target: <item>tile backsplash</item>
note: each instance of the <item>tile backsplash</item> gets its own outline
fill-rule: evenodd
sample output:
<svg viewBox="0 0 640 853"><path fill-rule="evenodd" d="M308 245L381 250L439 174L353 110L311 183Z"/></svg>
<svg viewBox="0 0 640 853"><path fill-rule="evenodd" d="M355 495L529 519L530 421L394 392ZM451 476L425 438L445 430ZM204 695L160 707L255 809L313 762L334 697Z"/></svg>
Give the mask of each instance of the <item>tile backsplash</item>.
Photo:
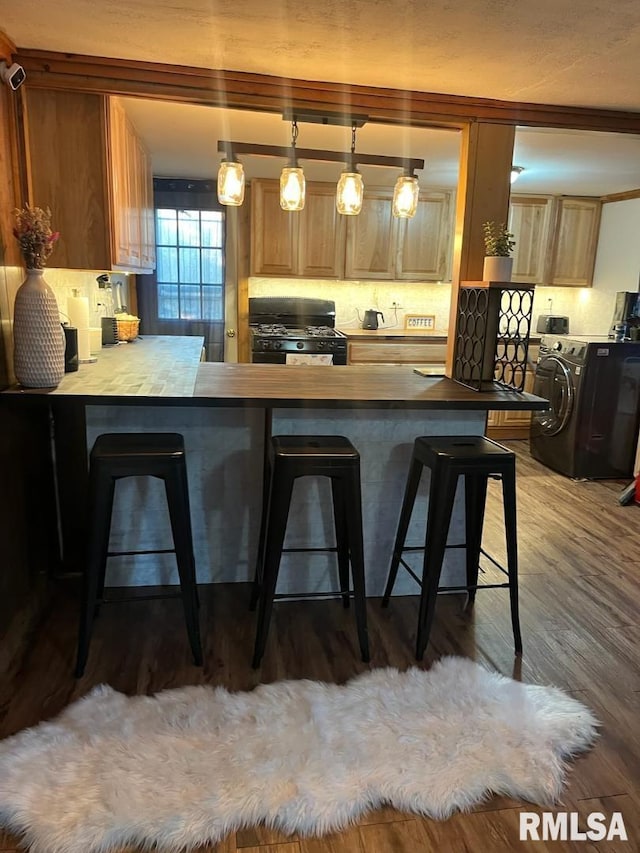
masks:
<svg viewBox="0 0 640 853"><path fill-rule="evenodd" d="M379 328L404 329L405 314L435 314L435 331L446 333L448 328L451 284L393 282L305 280L264 278L252 277L249 281L249 296L299 296L332 299L336 304L336 326L344 330L361 327L364 310L373 309L383 312L384 321ZM570 319L570 333L584 335L600 335L608 333L614 306L615 292L595 288L544 287L537 285L534 296L532 334L536 335L537 318L541 314L567 315Z"/></svg>
<svg viewBox="0 0 640 853"><path fill-rule="evenodd" d="M430 314L435 316L435 331L446 332L449 322L449 308L451 293L451 284L393 282L305 280L262 278L254 277L249 279L249 296L295 296L332 299L336 304L336 326L342 329L361 328L365 309L374 309L383 313L384 319L379 328L404 329L405 314Z"/></svg>
<svg viewBox="0 0 640 853"><path fill-rule="evenodd" d="M98 288L96 271L85 271L50 268L46 268L45 273L45 278L55 294L62 321L66 320L66 312L67 298L74 295L74 290L79 290L78 295L89 298L89 309L90 325L96 327L100 326L101 317L110 316L113 310L111 290ZM129 296L128 281L128 274L110 273L110 279L113 286L117 282L121 282L121 298L123 305L127 305Z"/></svg>

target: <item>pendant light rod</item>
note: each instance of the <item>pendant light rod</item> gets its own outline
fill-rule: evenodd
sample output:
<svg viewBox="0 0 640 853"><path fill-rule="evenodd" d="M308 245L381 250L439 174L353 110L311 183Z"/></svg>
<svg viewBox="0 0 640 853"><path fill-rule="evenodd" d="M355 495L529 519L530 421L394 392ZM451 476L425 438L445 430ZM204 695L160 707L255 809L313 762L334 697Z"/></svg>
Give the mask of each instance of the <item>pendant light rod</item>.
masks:
<svg viewBox="0 0 640 853"><path fill-rule="evenodd" d="M306 149L295 147L297 160L311 160L346 163L353 162L359 164L388 167L396 167L408 170L419 170L424 168L424 159L409 158L357 153L310 149ZM226 140L218 140L218 152L223 152L230 160L235 155L244 154L288 158L291 154L291 146L276 146L238 142Z"/></svg>

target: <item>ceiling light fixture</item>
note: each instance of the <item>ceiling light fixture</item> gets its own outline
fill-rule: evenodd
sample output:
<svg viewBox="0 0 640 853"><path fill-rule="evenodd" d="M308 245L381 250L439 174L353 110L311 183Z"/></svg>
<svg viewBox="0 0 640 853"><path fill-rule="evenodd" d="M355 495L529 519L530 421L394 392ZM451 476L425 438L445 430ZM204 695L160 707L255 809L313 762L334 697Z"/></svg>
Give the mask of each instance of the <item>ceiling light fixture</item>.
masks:
<svg viewBox="0 0 640 853"><path fill-rule="evenodd" d="M293 119L292 124L292 131L291 154L288 165L282 169L280 180L280 205L283 210L290 211L299 211L304 208L305 200L305 177L302 168L298 167L296 152L296 142L298 134L297 120Z"/></svg>
<svg viewBox="0 0 640 853"><path fill-rule="evenodd" d="M410 171L398 177L395 184L392 205L392 212L395 217L400 218L411 218L416 214L419 196L419 186L417 177Z"/></svg>
<svg viewBox="0 0 640 853"><path fill-rule="evenodd" d="M218 200L220 204L228 206L241 206L244 200L245 184L244 170L242 164L234 160L233 154L229 152L225 159L221 162L218 173L217 184L217 190Z"/></svg>
<svg viewBox="0 0 640 853"><path fill-rule="evenodd" d="M512 166L510 176L510 183L513 184L517 180L521 173L525 171L524 167L516 166Z"/></svg>
<svg viewBox="0 0 640 853"><path fill-rule="evenodd" d="M341 174L337 185L336 198L336 206L338 213L345 215L358 215L362 208L364 192L364 183L361 175L356 168L355 155L356 133L356 126L355 122L352 126L352 135L350 155L347 161L347 167Z"/></svg>
<svg viewBox="0 0 640 853"><path fill-rule="evenodd" d="M361 211L364 182L355 164L404 169L404 175L395 183L398 190L398 216L411 216L411 206L407 200L417 186L417 179L413 173L424 168L424 160L420 159L373 154L355 154L355 138L356 128L364 123L365 119L356 117L352 120L352 143L350 153L317 149L301 149L297 147L297 121L303 117L293 115L292 144L288 147L249 143L229 140L218 140L218 151L225 153L218 177L218 197L221 204L239 206L244 199L244 171L237 159L237 155L251 155L283 158L290 162L282 171L280 182L280 203L284 210L302 210L304 205L305 185L304 175L297 161L304 160L344 163L348 166L341 174L336 193L336 206L339 212L348 215L354 215ZM328 120L316 118L317 123L338 124L337 117ZM347 123L344 116L341 124Z"/></svg>

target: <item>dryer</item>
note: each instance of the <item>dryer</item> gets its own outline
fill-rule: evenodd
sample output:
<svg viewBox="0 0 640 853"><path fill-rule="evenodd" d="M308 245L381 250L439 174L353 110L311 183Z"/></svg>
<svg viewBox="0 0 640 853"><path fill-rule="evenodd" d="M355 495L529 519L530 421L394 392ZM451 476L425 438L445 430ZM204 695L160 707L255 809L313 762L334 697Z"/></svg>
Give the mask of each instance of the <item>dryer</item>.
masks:
<svg viewBox="0 0 640 853"><path fill-rule="evenodd" d="M550 401L549 409L533 413L530 434L530 450L533 457L554 470L574 478L613 479L627 479L633 476L634 459L640 421L640 342L619 342L603 337L575 337L543 336L541 342L533 389L533 393Z"/></svg>

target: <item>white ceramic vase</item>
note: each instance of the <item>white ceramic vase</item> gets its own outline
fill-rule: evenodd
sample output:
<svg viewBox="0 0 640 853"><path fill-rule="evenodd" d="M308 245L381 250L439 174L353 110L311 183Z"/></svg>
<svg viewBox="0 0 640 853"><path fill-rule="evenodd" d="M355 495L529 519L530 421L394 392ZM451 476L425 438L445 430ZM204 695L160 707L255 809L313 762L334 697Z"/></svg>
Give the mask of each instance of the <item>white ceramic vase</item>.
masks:
<svg viewBox="0 0 640 853"><path fill-rule="evenodd" d="M485 256L483 270L483 281L510 282L512 273L513 258L509 256Z"/></svg>
<svg viewBox="0 0 640 853"><path fill-rule="evenodd" d="M42 269L28 269L26 279L17 291L14 310L14 369L17 381L23 386L31 388L55 388L64 376L64 361L65 339L55 295L45 280Z"/></svg>

